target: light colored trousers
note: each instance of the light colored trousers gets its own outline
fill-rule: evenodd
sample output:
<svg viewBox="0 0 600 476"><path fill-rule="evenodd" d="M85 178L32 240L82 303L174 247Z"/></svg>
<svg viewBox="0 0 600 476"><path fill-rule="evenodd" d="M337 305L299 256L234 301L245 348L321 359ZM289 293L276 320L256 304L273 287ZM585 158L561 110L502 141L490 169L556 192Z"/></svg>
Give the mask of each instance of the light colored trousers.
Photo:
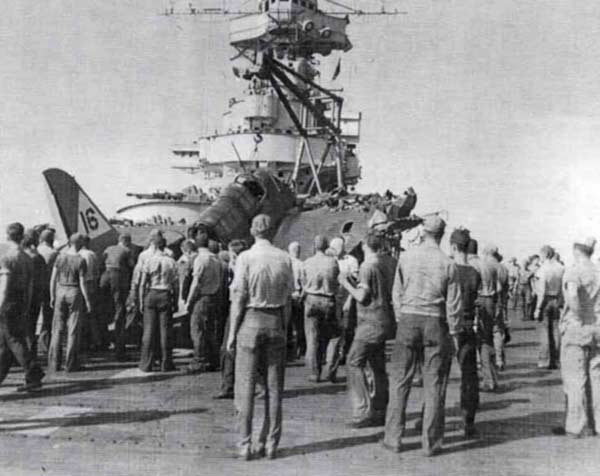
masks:
<svg viewBox="0 0 600 476"><path fill-rule="evenodd" d="M332 371L339 346L340 337L338 324L336 320L336 306L334 298L312 295L307 295L304 303L305 315L304 323L306 340L306 352L305 363L312 376L320 379L322 372L326 378L329 378Z"/></svg>
<svg viewBox="0 0 600 476"><path fill-rule="evenodd" d="M422 437L423 449L428 453L441 449L444 433L446 392L453 351L447 325L441 318L410 314L402 314L399 318L395 345L388 368L390 379L389 402L387 406L384 443L399 452L406 423L406 410L418 358L423 355L422 369L424 393L424 409Z"/></svg>
<svg viewBox="0 0 600 476"><path fill-rule="evenodd" d="M67 331L66 362L66 371L74 371L79 369L80 365L80 345L82 321L85 315L85 306L83 296L79 287L62 286L58 285L56 292L50 347L48 354L48 372L55 372L61 369L62 362L62 349L61 340L64 332Z"/></svg>
<svg viewBox="0 0 600 476"><path fill-rule="evenodd" d="M235 362L234 405L237 412L238 429L240 437L238 448L250 448L252 438L252 423L254 412L255 390L258 379L265 380L264 415L257 448L277 449L282 431L282 403L284 384L286 349L286 332L282 310L258 309L248 309L238 333Z"/></svg>
<svg viewBox="0 0 600 476"><path fill-rule="evenodd" d="M595 329L596 339L592 338L594 330L586 332L588 338L581 338L585 336L581 329L573 330L567 329L561 341L561 370L564 391L567 397L567 411L565 427L566 432L577 435L590 425L590 415L592 415L595 422L595 431L600 434L600 329ZM579 345L583 342L587 345Z"/></svg>

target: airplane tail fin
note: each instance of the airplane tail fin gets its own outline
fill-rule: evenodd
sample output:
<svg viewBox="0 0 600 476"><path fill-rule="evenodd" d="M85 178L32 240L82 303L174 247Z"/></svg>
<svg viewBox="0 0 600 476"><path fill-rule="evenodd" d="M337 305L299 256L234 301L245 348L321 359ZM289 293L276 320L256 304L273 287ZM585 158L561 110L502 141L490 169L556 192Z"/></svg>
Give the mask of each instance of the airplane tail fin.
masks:
<svg viewBox="0 0 600 476"><path fill-rule="evenodd" d="M118 239L118 233L99 209L71 175L57 168L44 170L43 174L46 181L63 229L64 235L68 237L77 232L87 234L90 238L90 248L98 253L108 246L116 243Z"/></svg>

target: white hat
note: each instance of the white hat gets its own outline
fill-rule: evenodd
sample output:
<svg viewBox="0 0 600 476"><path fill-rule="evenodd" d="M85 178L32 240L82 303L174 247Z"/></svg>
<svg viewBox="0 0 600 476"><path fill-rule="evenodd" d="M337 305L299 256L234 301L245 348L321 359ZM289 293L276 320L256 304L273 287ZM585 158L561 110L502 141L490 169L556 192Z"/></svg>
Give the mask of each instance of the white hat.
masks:
<svg viewBox="0 0 600 476"><path fill-rule="evenodd" d="M597 240L593 237L580 237L580 239L576 239L575 242L576 245L580 245L585 247L589 249L593 252L594 249L597 242Z"/></svg>

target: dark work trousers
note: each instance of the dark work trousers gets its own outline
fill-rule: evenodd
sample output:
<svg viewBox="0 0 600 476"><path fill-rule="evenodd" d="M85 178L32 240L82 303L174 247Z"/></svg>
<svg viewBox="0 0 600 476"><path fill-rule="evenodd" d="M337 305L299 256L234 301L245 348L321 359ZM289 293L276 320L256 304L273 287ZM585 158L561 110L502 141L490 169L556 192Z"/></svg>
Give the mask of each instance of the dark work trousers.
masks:
<svg viewBox="0 0 600 476"><path fill-rule="evenodd" d="M345 303L344 302L338 303L338 314L341 325L341 334L330 370L329 369L331 375L335 376L339 367L345 362L353 342L357 326L356 301L352 299L348 310L344 311L343 307Z"/></svg>
<svg viewBox="0 0 600 476"><path fill-rule="evenodd" d="M419 354L423 353L424 417L422 435L423 450L428 453L441 448L444 433L446 392L452 353L452 346L447 325L441 318L412 314L402 314L399 318L395 345L389 366L390 384L390 397L387 409L384 443L399 452L406 422L406 408L417 361Z"/></svg>
<svg viewBox="0 0 600 476"><path fill-rule="evenodd" d="M190 333L194 349L194 355L189 368L202 370L207 368L213 370L218 368L219 364L219 344L217 341L217 323L219 316L218 295L203 295L198 298L194 304L190 320Z"/></svg>
<svg viewBox="0 0 600 476"><path fill-rule="evenodd" d="M237 412L238 426L240 436L239 447L249 449L251 445L252 427L256 384L259 379L265 381L265 407L263 423L259 438L259 448L276 449L280 440L282 429L282 403L284 383L286 344L286 335L283 310L279 309L248 309L237 336L235 368L235 398L234 405ZM264 377L260 377L259 368L264 372Z"/></svg>
<svg viewBox="0 0 600 476"><path fill-rule="evenodd" d="M527 321L531 320L532 315L532 311L531 307L532 303L532 296L531 287L528 285L520 285L519 290L521 298L522 314L522 320Z"/></svg>
<svg viewBox="0 0 600 476"><path fill-rule="evenodd" d="M385 340L383 334L380 339L373 339L368 341L360 339L354 340L347 357L348 387L352 409L352 418L356 422L378 418L384 418L388 399L388 379L385 366ZM369 385L365 371L367 362L370 366L372 378Z"/></svg>
<svg viewBox="0 0 600 476"><path fill-rule="evenodd" d="M221 388L221 394L233 395L234 391L235 360L235 349L230 352L227 349L227 342L230 330L231 321L228 315L220 352Z"/></svg>
<svg viewBox="0 0 600 476"><path fill-rule="evenodd" d="M335 298L331 297L314 295L306 295L304 304L305 308L305 318L304 322L307 345L306 358L306 365L314 378L320 379L321 371L325 366L325 376L329 378L334 359L338 350L339 336L339 327L337 323L336 316Z"/></svg>
<svg viewBox="0 0 600 476"><path fill-rule="evenodd" d="M558 297L546 296L543 300L538 324L538 328L540 345L538 357L538 368L556 368L559 361L558 330L557 330L560 314Z"/></svg>
<svg viewBox="0 0 600 476"><path fill-rule="evenodd" d="M108 316L112 315L112 320L114 323L114 335L115 353L118 359L124 358L126 349L126 301L129 290L130 282L130 275L116 268L108 268L103 274L101 278L100 285L104 295L108 298L109 309Z"/></svg>
<svg viewBox="0 0 600 476"><path fill-rule="evenodd" d="M37 351L38 347L37 343L36 334L37 323L42 305L42 290L34 290L33 293L30 308L27 317L25 334L27 346L31 354L33 360L37 360Z"/></svg>
<svg viewBox="0 0 600 476"><path fill-rule="evenodd" d="M532 293L532 295L530 303L528 310L528 316L529 316L528 320L534 320L534 315L535 309L537 305L538 296L536 294Z"/></svg>
<svg viewBox="0 0 600 476"><path fill-rule="evenodd" d="M143 326L142 346L139 367L143 372L151 372L155 361L157 357L156 352L157 347L160 346L161 371L170 371L174 369L172 357L173 338L172 335L172 304L169 291L150 289L144 299Z"/></svg>
<svg viewBox="0 0 600 476"><path fill-rule="evenodd" d="M504 368L506 359L505 354L505 344L506 332L508 325L508 302L501 298L496 306L496 317L493 330L494 352L496 367L498 369Z"/></svg>
<svg viewBox="0 0 600 476"><path fill-rule="evenodd" d="M42 311L42 323L40 333L38 340L38 347L41 352L48 353L50 344L53 315L53 310L50 305L50 296L49 287L45 287L42 293L41 299L42 299L41 305Z"/></svg>
<svg viewBox="0 0 600 476"><path fill-rule="evenodd" d="M42 370L36 363L27 345L24 328L22 322L22 317L16 309L11 309L9 304L5 312L0 313L0 384L4 381L12 365L15 361L25 370L25 379L27 383L38 383L43 376Z"/></svg>
<svg viewBox="0 0 600 476"><path fill-rule="evenodd" d="M481 362L482 380L482 385L490 389L496 389L498 384L497 370L495 364L494 339L494 327L496 323L496 306L494 297L481 297L477 298L479 302L478 325L479 349Z"/></svg>
<svg viewBox="0 0 600 476"><path fill-rule="evenodd" d="M217 300L217 314L215 334L215 341L218 351L219 365L220 363L220 347L225 337L225 331L227 327L227 323L229 314L229 293L222 290L218 293Z"/></svg>
<svg viewBox="0 0 600 476"><path fill-rule="evenodd" d="M509 304L513 311L515 311L518 309L519 299L520 295L519 288L515 283L515 281L512 281L509 285Z"/></svg>
<svg viewBox="0 0 600 476"><path fill-rule="evenodd" d="M475 419L475 415L479 405L479 396L477 362L477 338L474 331L470 330L460 334L458 338L457 361L461 371L460 400L460 407L465 428L472 427Z"/></svg>
<svg viewBox="0 0 600 476"><path fill-rule="evenodd" d="M86 310L82 332L82 349L84 351L97 348L101 345L101 334L100 323L98 318L99 314L98 309L99 299L97 281L87 281L87 292L92 305L92 311Z"/></svg>
<svg viewBox="0 0 600 476"><path fill-rule="evenodd" d="M305 355L306 351L306 339L304 325L304 308L302 299L298 297L293 297L291 303L291 311L290 322L288 326L287 337L287 353L288 359L293 360Z"/></svg>
<svg viewBox="0 0 600 476"><path fill-rule="evenodd" d="M62 337L66 328L67 334L66 362L65 369L67 372L79 370L80 366L80 346L82 322L85 315L85 306L82 294L78 286L65 286L57 285L56 291L52 333L51 341L48 356L48 372L56 372L61 369L62 361Z"/></svg>

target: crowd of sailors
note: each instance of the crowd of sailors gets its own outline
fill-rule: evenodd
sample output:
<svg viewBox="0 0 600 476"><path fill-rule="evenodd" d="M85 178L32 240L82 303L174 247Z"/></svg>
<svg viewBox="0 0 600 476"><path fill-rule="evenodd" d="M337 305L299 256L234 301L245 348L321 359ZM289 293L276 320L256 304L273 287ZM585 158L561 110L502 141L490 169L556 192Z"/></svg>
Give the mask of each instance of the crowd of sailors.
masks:
<svg viewBox="0 0 600 476"><path fill-rule="evenodd" d="M480 392L497 392L499 374L506 366L505 346L511 339L508 309L522 310L522 321L536 321L539 331L538 368L561 369L566 405L565 427L555 430L578 438L600 433L600 269L591 259L597 241L588 237L573 243L574 264L566 270L557 252L547 244L520 264L513 258L505 262L495 245L486 245L481 250L469 231L460 227L449 234L450 254L439 248L447 226L437 214L424 218L420 243L401 253L398 260L388 248L386 238L374 231L363 238L358 259L346 251L343 237L315 236L312 256L302 262L300 245L294 241L285 252L271 244L273 229L269 216L259 214L251 223L252 247L242 240L232 240L226 248L209 238L208 229L193 225L174 256L160 230L152 230L146 250L133 245L130 234L122 233L118 243L97 254L90 249L90 237L76 233L70 237L68 245L59 251L54 246L54 230L25 230L19 222L7 226L8 249L0 260L0 382L5 379L14 360L25 370L25 383L17 390L32 392L40 390L45 373L82 371L86 355L111 351L118 362L133 358L132 339L139 349L139 370L173 372L173 317L183 309L189 316L189 333L194 355L183 371L190 374L221 371L221 387L214 398L234 399L239 431L238 455L245 459L276 456L282 430L282 398L286 361L304 360L308 382L337 382L339 367L345 364L353 428L384 426L383 447L400 453L406 421L406 408L412 384L423 385L422 446L428 456L442 451L446 390L452 362L455 358L461 374L460 403L465 438L477 437L475 422ZM257 385L265 398L265 416L258 441L252 442L253 409ZM394 340L390 362L386 362L386 341ZM134 328L142 328L136 340Z"/></svg>

